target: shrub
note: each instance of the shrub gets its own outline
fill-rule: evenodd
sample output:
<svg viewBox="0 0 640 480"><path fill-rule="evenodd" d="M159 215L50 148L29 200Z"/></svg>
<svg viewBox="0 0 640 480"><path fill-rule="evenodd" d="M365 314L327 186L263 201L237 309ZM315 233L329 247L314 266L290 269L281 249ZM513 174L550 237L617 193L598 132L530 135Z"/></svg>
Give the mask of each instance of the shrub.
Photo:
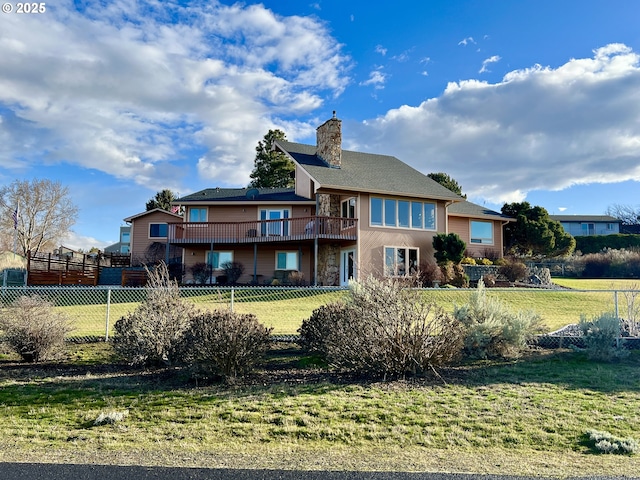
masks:
<svg viewBox="0 0 640 480"><path fill-rule="evenodd" d="M263 326L253 314L242 314L229 311L219 311L203 312L193 317L184 341L190 362L195 370L200 373L219 375L229 378L243 375L247 373L261 360L269 347L271 330Z"/></svg>
<svg viewBox="0 0 640 480"><path fill-rule="evenodd" d="M454 317L459 320L466 330L464 341L464 353L471 358L517 357L526 349L528 340L542 331L541 318L535 312L521 312L513 313L498 299L487 296L483 280L481 279L476 290L471 295L468 303L460 307L454 306Z"/></svg>
<svg viewBox="0 0 640 480"><path fill-rule="evenodd" d="M496 276L492 274L487 274L482 276L482 282L483 280L485 286L488 287L495 287L496 283Z"/></svg>
<svg viewBox="0 0 640 480"><path fill-rule="evenodd" d="M640 452L640 446L637 440L631 438L623 439L616 437L608 432L604 431L588 430L586 434L594 449L600 453L613 454L635 454Z"/></svg>
<svg viewBox="0 0 640 480"><path fill-rule="evenodd" d="M469 280L470 282L469 276L465 273L464 269L461 264L453 265L453 277L449 283L454 286L460 288L469 288Z"/></svg>
<svg viewBox="0 0 640 480"><path fill-rule="evenodd" d="M456 234L452 233L447 234L441 233L434 236L432 242L435 251L434 255L438 263L442 263L450 261L457 265L462 259L466 248L465 242Z"/></svg>
<svg viewBox="0 0 640 480"><path fill-rule="evenodd" d="M443 278L442 272L440 268L437 264L425 261L421 261L419 268L418 275L418 280L423 287L430 287L434 286L434 282L442 282Z"/></svg>
<svg viewBox="0 0 640 480"><path fill-rule="evenodd" d="M207 282L211 277L212 271L211 266L206 263L202 262L198 262L191 266L190 269L192 275L196 283L203 284Z"/></svg>
<svg viewBox="0 0 640 480"><path fill-rule="evenodd" d="M483 258L477 262L478 264L486 266L490 266L494 264L495 263L491 260L487 258Z"/></svg>
<svg viewBox="0 0 640 480"><path fill-rule="evenodd" d="M476 260L473 258L467 256L467 257L462 258L461 262L459 263L463 264L472 265L476 265Z"/></svg>
<svg viewBox="0 0 640 480"><path fill-rule="evenodd" d="M600 361L610 361L614 359L618 359L629 353L625 350L616 347L616 339L621 335L621 322L614 314L606 312L590 320L582 316L579 325L585 340L587 354L590 359Z"/></svg>
<svg viewBox="0 0 640 480"><path fill-rule="evenodd" d="M403 287L401 282L394 280L379 281L372 277L362 281L351 283L348 296L344 304L333 304L316 310L310 319L304 321L300 331L302 344L325 356L329 365L354 371L358 373L378 376L414 374L422 374L452 360L459 352L462 345L462 328L454 319L435 304L425 303L419 290Z"/></svg>
<svg viewBox="0 0 640 480"><path fill-rule="evenodd" d="M507 278L511 282L515 282L520 281L526 278L527 272L527 267L521 262L513 260L514 261L508 261L505 265L501 266L498 273L503 276Z"/></svg>
<svg viewBox="0 0 640 480"><path fill-rule="evenodd" d="M114 326L116 334L113 339L114 350L132 364L147 365L177 365L184 359L184 335L189 326L190 320L197 312L194 306L190 303L181 299L177 283L169 278L167 266L163 262L153 270L148 270L147 297L134 311L119 319Z"/></svg>
<svg viewBox="0 0 640 480"><path fill-rule="evenodd" d="M232 284L238 283L237 282L244 272L244 266L242 263L233 261L235 262L224 262L221 266L227 279L227 283Z"/></svg>
<svg viewBox="0 0 640 480"><path fill-rule="evenodd" d="M19 296L5 311L0 319L0 328L4 333L6 343L27 362L37 362L54 358L64 350L64 338L71 330L70 322L66 316L54 310L53 304L39 296Z"/></svg>
<svg viewBox="0 0 640 480"><path fill-rule="evenodd" d="M300 286L305 285L305 282L304 273L300 271L291 271L289 274L288 279L288 283L289 283L296 286Z"/></svg>

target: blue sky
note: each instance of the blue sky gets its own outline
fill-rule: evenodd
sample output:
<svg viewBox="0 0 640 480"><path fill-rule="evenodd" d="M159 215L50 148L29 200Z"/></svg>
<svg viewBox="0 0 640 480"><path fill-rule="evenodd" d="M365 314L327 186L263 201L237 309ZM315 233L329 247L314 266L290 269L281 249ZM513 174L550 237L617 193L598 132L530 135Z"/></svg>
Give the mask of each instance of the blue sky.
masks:
<svg viewBox="0 0 640 480"><path fill-rule="evenodd" d="M344 148L393 155L425 173L443 171L456 178L471 201L499 210L503 203L526 200L557 214L602 214L611 204L639 205L640 165L640 3L635 1L395 1L267 1L263 3L130 1L97 2L60 0L46 3L46 12L39 14L0 14L0 185L17 179L52 178L68 186L81 212L67 246L87 248L115 243L123 218L143 211L146 201L166 187L185 195L207 187L240 187L248 185L257 143L270 128L281 128L293 142L315 143L315 128L336 111L343 124Z"/></svg>

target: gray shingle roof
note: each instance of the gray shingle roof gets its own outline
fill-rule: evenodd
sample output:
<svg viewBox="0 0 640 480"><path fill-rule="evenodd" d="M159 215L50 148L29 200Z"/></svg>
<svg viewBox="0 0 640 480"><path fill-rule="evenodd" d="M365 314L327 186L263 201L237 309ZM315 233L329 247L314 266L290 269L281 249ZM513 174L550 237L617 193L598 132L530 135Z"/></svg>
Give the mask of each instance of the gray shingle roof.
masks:
<svg viewBox="0 0 640 480"><path fill-rule="evenodd" d="M551 219L562 222L595 222L616 223L620 223L622 221L612 216L604 215L550 215Z"/></svg>
<svg viewBox="0 0 640 480"><path fill-rule="evenodd" d="M457 201L463 201L461 197L442 186L430 178L393 156L382 155L342 150L342 163L340 168L330 167L317 157L315 146L283 141L279 141L275 144L304 169L322 188L355 191Z"/></svg>
<svg viewBox="0 0 640 480"><path fill-rule="evenodd" d="M175 200L172 204L179 204L191 202L242 202L244 203L253 201L258 202L299 202L303 201L310 202L308 198L296 195L294 189L290 188L261 188L257 189L245 188L211 188L202 190Z"/></svg>
<svg viewBox="0 0 640 480"><path fill-rule="evenodd" d="M490 219L507 221L515 219L499 212L494 211L483 206L467 201L453 204L449 206L447 210L449 215L458 216Z"/></svg>

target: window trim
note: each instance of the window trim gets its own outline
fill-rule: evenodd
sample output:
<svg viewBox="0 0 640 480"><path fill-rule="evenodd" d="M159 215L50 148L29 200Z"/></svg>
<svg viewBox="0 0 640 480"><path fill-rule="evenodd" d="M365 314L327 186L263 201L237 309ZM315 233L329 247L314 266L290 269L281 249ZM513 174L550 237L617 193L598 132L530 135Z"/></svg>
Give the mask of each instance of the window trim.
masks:
<svg viewBox="0 0 640 480"><path fill-rule="evenodd" d="M166 222L150 222L148 225L148 239L167 239L168 233L168 223ZM166 234L163 236L159 235L154 237L151 233L151 227L154 225L164 225L166 228Z"/></svg>
<svg viewBox="0 0 640 480"><path fill-rule="evenodd" d="M416 231L437 231L437 201L430 201L407 198L395 197L391 197L369 196L369 226L396 229ZM408 205L408 214L409 226L399 226L400 218L399 211L401 202L406 202ZM414 214L414 204L419 204L422 206L421 211L421 226L413 226ZM386 205L390 205L393 201L395 224L386 224L387 218ZM433 227L427 225L427 219L425 213L425 206L429 205L433 211ZM373 221L373 202L380 202L380 221Z"/></svg>
<svg viewBox="0 0 640 480"><path fill-rule="evenodd" d="M383 248L383 273L384 277L405 277L414 273L412 270L413 268L417 272L420 259L420 250L418 247L408 246L401 246L385 245ZM411 259L410 251L415 251L415 266L409 266L408 272L406 268L404 274L398 274L398 265L397 261L398 255L398 250L405 250L405 257L407 264ZM387 251L391 249L393 250L393 273L389 273L390 271L387 265Z"/></svg>
<svg viewBox="0 0 640 480"><path fill-rule="evenodd" d="M469 240L471 245L494 245L495 241L494 222L490 220L485 220L471 219L469 222ZM476 223L489 224L491 229L491 238L481 237L474 237L473 232L473 224ZM480 239L480 241L474 242L474 238ZM483 241L488 240L490 241Z"/></svg>
<svg viewBox="0 0 640 480"><path fill-rule="evenodd" d="M300 261L299 252L296 250L276 250L275 253L275 270L284 271L299 271L300 267ZM285 268L280 268L278 265L278 258L279 254L286 254L288 260L288 255L295 255L295 268L287 268L287 260L285 260Z"/></svg>

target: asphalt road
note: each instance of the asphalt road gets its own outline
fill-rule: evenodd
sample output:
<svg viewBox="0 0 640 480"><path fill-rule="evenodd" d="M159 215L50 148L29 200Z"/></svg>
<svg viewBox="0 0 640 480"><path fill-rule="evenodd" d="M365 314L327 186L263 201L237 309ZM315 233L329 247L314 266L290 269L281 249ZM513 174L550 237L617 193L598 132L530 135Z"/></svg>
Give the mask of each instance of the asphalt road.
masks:
<svg viewBox="0 0 640 480"><path fill-rule="evenodd" d="M303 480L363 480L367 479L380 480L386 479L395 480L469 480L473 479L492 480L543 480L543 477L523 477L488 475L387 472L340 472L306 471L250 470L220 469L155 467L98 465L74 465L19 463L0 463L0 479L5 480L165 480ZM581 480L613 480L617 477L581 477Z"/></svg>

